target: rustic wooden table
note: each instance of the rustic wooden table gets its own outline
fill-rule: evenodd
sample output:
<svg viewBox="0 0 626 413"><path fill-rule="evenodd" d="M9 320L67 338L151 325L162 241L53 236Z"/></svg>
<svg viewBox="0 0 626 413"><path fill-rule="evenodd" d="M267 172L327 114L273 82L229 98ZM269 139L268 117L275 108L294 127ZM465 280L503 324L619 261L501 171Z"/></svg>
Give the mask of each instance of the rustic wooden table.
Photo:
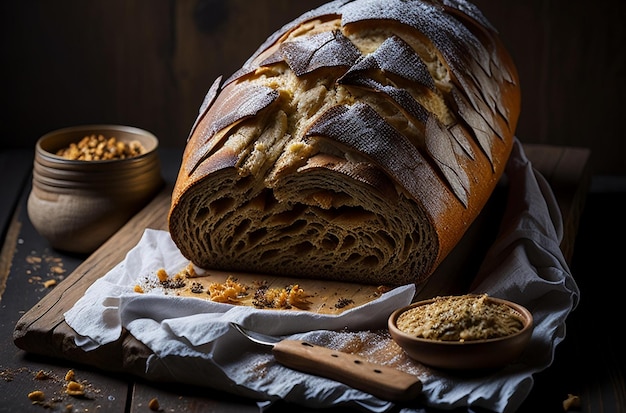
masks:
<svg viewBox="0 0 626 413"><path fill-rule="evenodd" d="M146 412L151 399L157 398L163 412L258 412L259 408L255 402L204 388L146 382L130 375L101 370L85 364L68 354L57 357L37 355L22 350L13 343L14 328L24 314L32 312L46 296L63 299L50 293L55 288L44 286L47 280L63 281L90 257L66 254L52 249L30 224L26 210L26 201L30 188L30 172L32 153L28 151L14 150L0 153L0 178L1 182L0 223L4 239L0 257L0 401L0 411L15 412L44 411L101 412ZM600 291L587 282L592 294L581 288L582 304L568 318L566 339L557 348L554 364L536 375L534 388L520 411L563 411L562 401L571 393L581 397L581 406L575 411L592 412L614 412L624 408L626 401L623 366L624 360L619 343L617 329L607 329L603 323L596 326L604 330L590 336L587 322L601 313L594 304L601 304L603 299L592 292ZM589 151L584 149L526 145L525 150L535 167L543 173L551 184L562 209L566 233L562 247L566 257L573 265L573 275L577 278L575 257L586 252L573 250L585 204L590 175L588 168ZM163 175L170 184L175 179L181 154L179 150L162 149ZM77 380L88 384L88 397L76 398L65 395L65 374L73 369ZM33 390L41 390L47 395L45 404L33 404L27 396ZM298 407L278 402L269 412L305 411ZM49 342L63 349L62 337L48 337ZM605 311L611 305L604 303Z"/></svg>

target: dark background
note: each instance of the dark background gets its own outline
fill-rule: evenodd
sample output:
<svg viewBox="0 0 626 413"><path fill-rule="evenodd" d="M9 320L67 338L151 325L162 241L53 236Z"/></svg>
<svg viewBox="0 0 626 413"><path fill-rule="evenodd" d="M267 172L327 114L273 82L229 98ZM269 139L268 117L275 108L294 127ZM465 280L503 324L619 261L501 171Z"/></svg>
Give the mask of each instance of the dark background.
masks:
<svg viewBox="0 0 626 413"><path fill-rule="evenodd" d="M90 123L118 123L140 127L156 133L164 147L183 147L206 91L218 75L230 76L250 55L268 35L303 12L321 4L326 0L0 0L0 55L2 87L0 91L0 170L6 172L16 163L22 166L31 155L18 150L19 158L10 149L32 149L38 137L57 128ZM522 84L522 112L517 134L523 142L585 147L590 148L593 178L582 215L571 270L581 290L581 303L568 319L568 339L558 346L553 368L537 375L535 388L524 412L545 404L545 411L562 411L558 403L570 392L582 392L583 411L609 412L624 404L625 362L615 318L623 314L623 291L613 282L623 274L626 192L625 88L626 82L626 1L622 0L474 0L499 30L517 65ZM5 194L6 178L0 186L0 223L9 222L14 207L6 204L16 199ZM8 180L15 188L17 177L9 176ZM139 396L152 393L139 387ZM13 358L14 347L5 348ZM589 333L590 326L601 335Z"/></svg>
<svg viewBox="0 0 626 413"><path fill-rule="evenodd" d="M120 123L147 129L159 137L163 146L183 146L206 91L218 75L230 76L244 62L269 34L305 11L322 4L323 0L67 0L4 0L0 6L2 75L2 129L0 149L32 148L37 138L54 129L87 123ZM499 30L518 67L522 86L522 113L516 135L524 142L588 147L592 150L592 172L597 175L626 176L626 141L624 131L626 80L625 43L626 2L622 0L475 0L476 4Z"/></svg>

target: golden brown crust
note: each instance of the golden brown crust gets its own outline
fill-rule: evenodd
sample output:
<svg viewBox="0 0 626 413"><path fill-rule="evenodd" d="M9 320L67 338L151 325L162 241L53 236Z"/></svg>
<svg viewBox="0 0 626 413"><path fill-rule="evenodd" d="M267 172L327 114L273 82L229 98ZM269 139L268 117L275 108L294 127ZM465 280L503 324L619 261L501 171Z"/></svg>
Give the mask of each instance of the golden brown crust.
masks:
<svg viewBox="0 0 626 413"><path fill-rule="evenodd" d="M173 194L169 219L170 233L183 254L200 267L280 273L284 275L391 284L424 281L450 252L485 205L502 174L510 153L520 108L519 83L515 66L494 30L473 6L463 0L415 1L358 0L331 2L289 23L268 39L236 74L211 89L189 139Z"/></svg>

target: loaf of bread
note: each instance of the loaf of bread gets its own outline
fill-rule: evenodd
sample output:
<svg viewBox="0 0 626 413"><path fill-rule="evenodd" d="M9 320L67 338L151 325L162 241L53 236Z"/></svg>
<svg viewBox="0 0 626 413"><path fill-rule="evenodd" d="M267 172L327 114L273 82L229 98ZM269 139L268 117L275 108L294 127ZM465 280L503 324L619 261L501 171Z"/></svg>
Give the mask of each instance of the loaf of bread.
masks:
<svg viewBox="0 0 626 413"><path fill-rule="evenodd" d="M424 282L458 242L484 206L500 178L511 150L521 103L517 70L493 27L475 6L464 0L338 0L323 5L288 23L266 40L241 68L226 80L218 78L209 91L187 141L168 216L170 235L184 256L201 268L393 285Z"/></svg>

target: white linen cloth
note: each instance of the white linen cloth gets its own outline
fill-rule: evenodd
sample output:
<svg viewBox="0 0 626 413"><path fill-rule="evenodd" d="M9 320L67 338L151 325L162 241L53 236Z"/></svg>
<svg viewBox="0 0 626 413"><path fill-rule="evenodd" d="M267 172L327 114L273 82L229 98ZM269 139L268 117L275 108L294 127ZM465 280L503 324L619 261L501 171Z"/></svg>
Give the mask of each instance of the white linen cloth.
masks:
<svg viewBox="0 0 626 413"><path fill-rule="evenodd" d="M284 312L277 317L277 312L217 303L201 299L149 294L137 294L133 290L139 278L164 267L168 273L176 273L188 263L173 243L168 232L147 229L141 240L118 265L92 285L75 305L65 313L65 321L79 335L75 343L87 351L117 340L124 328L153 351L147 363L145 378L172 381L205 386L258 400L261 411L280 399L310 407L350 406L364 411L383 412L392 409L393 404L336 382L291 370L276 363L268 350L249 341L229 326L231 320L260 332L305 340L324 345L356 336L367 342L377 329L384 329L388 317L393 310L409 303L415 292L413 284L396 288L372 302L338 315L322 315L296 311ZM418 366L410 372L418 375L423 383L423 395L414 405L402 407L402 413L419 412L426 406L448 410L461 407L478 407L498 412L511 412L519 407L533 386L533 375L552 364L555 348L565 337L565 319L578 303L579 291L559 246L562 236L562 219L551 189L543 177L534 170L517 138L506 171L510 193L499 237L490 249L470 290L512 300L526 306L533 314L535 325L530 344L518 362L485 376L457 376Z"/></svg>

